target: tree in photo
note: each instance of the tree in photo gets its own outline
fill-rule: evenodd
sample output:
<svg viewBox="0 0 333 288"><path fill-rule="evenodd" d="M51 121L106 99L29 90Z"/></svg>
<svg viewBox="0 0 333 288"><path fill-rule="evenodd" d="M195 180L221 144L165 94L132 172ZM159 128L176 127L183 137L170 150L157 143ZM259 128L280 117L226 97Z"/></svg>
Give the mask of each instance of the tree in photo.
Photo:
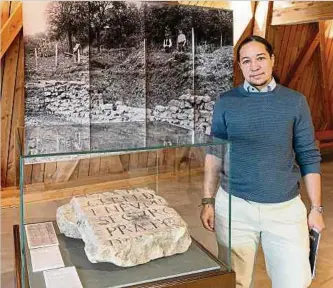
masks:
<svg viewBox="0 0 333 288"><path fill-rule="evenodd" d="M110 2L104 1L89 1L90 26L91 30L90 44L92 41L96 39L98 51L99 53L101 49L101 34L103 30L106 26L108 22L108 7L110 7Z"/></svg>
<svg viewBox="0 0 333 288"><path fill-rule="evenodd" d="M58 40L62 39L63 37L67 37L68 47L68 52L71 53L73 52L73 37L75 37L76 41L81 42L81 45L88 43L89 33L89 9L88 2L74 1L58 1L54 2L50 2L47 12L48 16L49 31L52 38Z"/></svg>

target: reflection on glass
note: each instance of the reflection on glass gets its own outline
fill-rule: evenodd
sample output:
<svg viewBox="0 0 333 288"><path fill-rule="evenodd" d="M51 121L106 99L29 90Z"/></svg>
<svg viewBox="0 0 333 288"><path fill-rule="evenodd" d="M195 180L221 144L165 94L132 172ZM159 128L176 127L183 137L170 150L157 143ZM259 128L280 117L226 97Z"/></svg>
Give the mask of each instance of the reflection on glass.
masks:
<svg viewBox="0 0 333 288"><path fill-rule="evenodd" d="M126 122L124 123L94 124L89 126L79 125L45 126L24 128L19 128L18 135L25 135L26 143L24 152L24 156L31 157L35 156L61 154L71 154L95 152L106 152L136 149L141 149L156 148L168 146L182 146L200 144L207 145L213 143L228 143L211 137L201 133L194 133L194 131L186 129L166 123L151 122L147 123L147 129L143 122Z"/></svg>
<svg viewBox="0 0 333 288"><path fill-rule="evenodd" d="M126 122L145 121L145 66L143 27L143 20L144 14L140 2L136 3L128 1L89 1L90 13L90 29L91 33L90 44L90 69L91 123Z"/></svg>

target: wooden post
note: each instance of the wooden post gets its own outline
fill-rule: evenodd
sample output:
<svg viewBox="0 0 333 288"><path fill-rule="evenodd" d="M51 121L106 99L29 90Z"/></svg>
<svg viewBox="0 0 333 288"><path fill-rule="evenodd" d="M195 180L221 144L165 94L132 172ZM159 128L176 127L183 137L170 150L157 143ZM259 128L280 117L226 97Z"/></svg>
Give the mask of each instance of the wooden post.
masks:
<svg viewBox="0 0 333 288"><path fill-rule="evenodd" d="M80 49L77 50L78 63L80 63Z"/></svg>
<svg viewBox="0 0 333 288"><path fill-rule="evenodd" d="M192 54L193 60L192 83L192 95L196 95L195 86L195 51L195 31L193 26L192 28ZM192 124L192 129L194 133L195 127L195 114L196 112L194 108L194 105L192 105L193 120L191 124ZM192 136L194 134L193 132Z"/></svg>
<svg viewBox="0 0 333 288"><path fill-rule="evenodd" d="M195 81L194 77L195 73L195 34L194 27L192 27L192 52L193 62L192 81L192 92L194 96L195 93Z"/></svg>
<svg viewBox="0 0 333 288"><path fill-rule="evenodd" d="M55 47L55 67L57 67L58 63L58 44L56 44Z"/></svg>
<svg viewBox="0 0 333 288"><path fill-rule="evenodd" d="M35 64L36 70L38 67L38 59L37 48L35 48Z"/></svg>
<svg viewBox="0 0 333 288"><path fill-rule="evenodd" d="M144 94L145 100L144 98L145 104L145 114L146 112L144 119L145 122L144 127L145 131L144 132L145 137L144 138L144 144L146 147L147 143L147 121L148 123L147 116L147 101L148 97L147 95L148 87L148 83L147 78L148 80L147 69L148 64L147 61L147 40L145 37L143 41L144 51L144 73L145 77L144 88Z"/></svg>

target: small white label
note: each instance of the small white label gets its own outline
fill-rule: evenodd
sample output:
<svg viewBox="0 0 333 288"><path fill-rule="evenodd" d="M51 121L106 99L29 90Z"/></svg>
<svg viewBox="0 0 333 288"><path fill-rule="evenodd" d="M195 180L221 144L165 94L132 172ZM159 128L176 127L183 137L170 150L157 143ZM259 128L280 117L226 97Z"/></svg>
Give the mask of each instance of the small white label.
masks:
<svg viewBox="0 0 333 288"><path fill-rule="evenodd" d="M46 288L57 288L61 287L72 288L83 288L76 270L75 267L68 267L64 268L56 269L45 271L43 272L46 285Z"/></svg>
<svg viewBox="0 0 333 288"><path fill-rule="evenodd" d="M32 265L33 272L43 271L46 270L64 267L64 263L58 246L52 246L48 247L38 248L30 250L31 261Z"/></svg>

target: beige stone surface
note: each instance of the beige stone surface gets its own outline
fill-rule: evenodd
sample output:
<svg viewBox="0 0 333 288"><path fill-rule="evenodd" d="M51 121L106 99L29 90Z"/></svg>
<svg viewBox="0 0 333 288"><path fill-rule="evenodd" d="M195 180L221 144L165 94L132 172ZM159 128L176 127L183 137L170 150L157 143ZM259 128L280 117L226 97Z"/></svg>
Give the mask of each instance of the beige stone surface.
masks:
<svg viewBox="0 0 333 288"><path fill-rule="evenodd" d="M77 226L77 220L74 212L73 211L72 207L70 204L66 204L62 206L61 206L57 209L56 216L56 220L60 231L66 236L72 238L81 239L81 235Z"/></svg>
<svg viewBox="0 0 333 288"><path fill-rule="evenodd" d="M92 263L103 262L110 262L125 267L146 263L154 259L185 252L191 244L191 238L187 229L187 225L177 212L161 197L156 195L153 190L140 188L131 190L119 190L76 197L71 198L70 205L60 207L57 212L57 221L60 231L67 236L75 238L81 237L85 244L85 251L88 258Z"/></svg>

